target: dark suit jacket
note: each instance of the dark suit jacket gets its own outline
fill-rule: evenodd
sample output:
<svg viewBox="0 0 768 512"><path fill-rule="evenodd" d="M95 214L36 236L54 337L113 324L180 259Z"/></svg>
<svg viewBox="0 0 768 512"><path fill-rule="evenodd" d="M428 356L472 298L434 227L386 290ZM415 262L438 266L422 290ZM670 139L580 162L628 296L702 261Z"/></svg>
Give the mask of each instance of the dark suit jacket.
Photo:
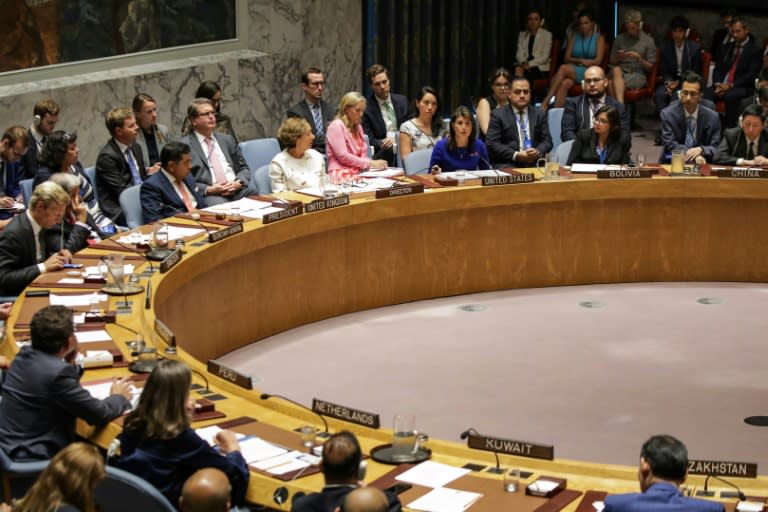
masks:
<svg viewBox="0 0 768 512"><path fill-rule="evenodd" d="M561 125L561 141L574 140L578 131L589 127L589 120L591 113L589 101L585 95L566 98ZM612 97L606 95L605 100L605 105L614 107L619 111L621 123L622 131L628 133L630 132L630 120L624 105L620 103Z"/></svg>
<svg viewBox="0 0 768 512"><path fill-rule="evenodd" d="M36 247L32 225L26 213L15 216L12 220L0 233L0 295L16 296L20 294L26 286L40 274L37 264Z"/></svg>
<svg viewBox="0 0 768 512"><path fill-rule="evenodd" d="M674 41L670 40L666 40L661 47L661 75L664 82L678 80L680 77L677 72L677 59ZM700 75L702 74L702 68L701 47L695 42L686 39L684 42L681 64L681 72L693 71Z"/></svg>
<svg viewBox="0 0 768 512"><path fill-rule="evenodd" d="M36 139L29 128L27 132L28 146L27 151L21 160L22 170L22 179L34 178L39 167L38 158L39 157Z"/></svg>
<svg viewBox="0 0 768 512"><path fill-rule="evenodd" d="M46 258L56 253L62 248L69 250L73 254L87 247L92 227L98 233L98 229L89 213L86 222L89 226L88 228L78 224L71 222L65 218L61 223L51 228L43 230L46 250ZM64 242L62 243L62 232Z"/></svg>
<svg viewBox="0 0 768 512"><path fill-rule="evenodd" d="M315 137L312 148L324 154L326 147L325 130L330 122L334 119L336 109L329 103L322 99L320 105L321 113L324 129L324 134L318 135L312 113L305 100L301 100L296 104L290 107L287 111L287 118L296 117L304 118L309 124Z"/></svg>
<svg viewBox="0 0 768 512"><path fill-rule="evenodd" d="M367 100L366 107L363 118L363 126L365 134L369 137L369 143L374 146L374 149L377 153L381 147L381 140L387 137L386 126L381 109L375 95L371 95ZM390 93L391 98L397 121L397 125L394 131L399 131L400 125L410 118L410 108L406 97L398 94Z"/></svg>
<svg viewBox="0 0 768 512"><path fill-rule="evenodd" d="M0 406L0 447L12 458L26 458L45 459L51 457L62 448L73 441L75 436L75 419L79 417L92 425L104 424L118 416L131 405L122 395L113 395L103 400L96 399L79 384L79 373L75 366L64 361L56 355L46 354L27 345L20 350L6 374Z"/></svg>
<svg viewBox="0 0 768 512"><path fill-rule="evenodd" d="M139 134L137 140L137 144L142 148L143 159L140 165L146 167L150 167L160 161L159 158L164 145L171 140L166 125L158 124L153 127L151 137L154 137L155 143L157 147L158 154L158 158L156 161L150 161L146 135L142 129L139 129Z"/></svg>
<svg viewBox="0 0 768 512"><path fill-rule="evenodd" d="M740 57L735 71L734 80L734 88L744 88L750 91L754 91L754 81L760 71L762 64L762 50L752 40L748 40L742 48ZM729 70L732 64L734 56L734 42L724 47L720 57L716 60L716 64L713 73L713 83L720 83L725 81Z"/></svg>
<svg viewBox="0 0 768 512"><path fill-rule="evenodd" d="M747 141L742 129L737 127L726 129L721 140L714 158L714 163L728 165L736 165L737 159L746 157L747 151ZM768 133L762 130L758 143L757 154L754 156L760 155L768 157Z"/></svg>
<svg viewBox="0 0 768 512"><path fill-rule="evenodd" d="M333 512L336 508L341 506L347 494L348 494L357 487L349 484L349 486L342 486L324 487L321 493L312 493L296 498L293 502L291 508L291 512ZM399 499L391 493L387 492L386 494L389 501L389 512L399 512L402 508Z"/></svg>
<svg viewBox="0 0 768 512"><path fill-rule="evenodd" d="M662 110L660 115L661 123L661 138L665 153L669 153L674 150L686 150L684 145L687 133L687 124L684 108L681 102L676 102ZM715 112L699 104L696 128L698 145L704 149L702 154L708 162L712 162L720 140L721 134L719 115Z"/></svg>
<svg viewBox="0 0 768 512"><path fill-rule="evenodd" d="M522 150L519 139L517 119L511 104L501 108L494 109L491 114L486 143L491 161L495 165L510 165L519 167L528 166L535 166L535 162L531 164L523 164L514 160L514 153ZM547 113L529 105L527 109L528 131L531 136L533 145L540 153L547 154L553 147L549 129Z"/></svg>
<svg viewBox="0 0 768 512"><path fill-rule="evenodd" d="M596 150L597 140L597 136L592 128L586 128L578 132L571 149L571 152L568 158L567 165L574 163L581 163L600 164L600 159ZM631 139L629 132L622 132L617 143L609 144L605 164L628 164L630 161Z"/></svg>
<svg viewBox="0 0 768 512"><path fill-rule="evenodd" d="M172 216L180 212L186 212L186 208L182 200L178 195L175 187L162 172L157 172L148 178L141 186L140 195L144 222L149 223ZM207 205L204 199L198 191L198 185L191 173L185 177L184 182L193 195L199 209L205 208Z"/></svg>
<svg viewBox="0 0 768 512"><path fill-rule="evenodd" d="M240 181L245 185L231 200L240 199L246 195L250 181L250 170L244 159L237 143L232 136L217 132L213 133L221 149L235 174L235 179ZM207 157L207 151L200 144L194 132L179 139L191 147L192 175L199 186L198 191L204 195L207 188L213 184L211 170Z"/></svg>
<svg viewBox="0 0 768 512"><path fill-rule="evenodd" d="M96 167L96 185L99 203L104 214L113 220L115 224L125 225L126 221L119 203L119 195L126 189L135 185L129 166L114 139L110 139L100 152L97 158ZM141 176L142 180L147 179L146 171L142 165L144 157L139 144L134 144L131 148Z"/></svg>
<svg viewBox="0 0 768 512"><path fill-rule="evenodd" d="M722 512L724 508L722 503L702 500L682 496L674 485L667 483L654 483L643 493L621 494L608 496L604 501L605 505L604 512L646 512L650 511L659 512Z"/></svg>

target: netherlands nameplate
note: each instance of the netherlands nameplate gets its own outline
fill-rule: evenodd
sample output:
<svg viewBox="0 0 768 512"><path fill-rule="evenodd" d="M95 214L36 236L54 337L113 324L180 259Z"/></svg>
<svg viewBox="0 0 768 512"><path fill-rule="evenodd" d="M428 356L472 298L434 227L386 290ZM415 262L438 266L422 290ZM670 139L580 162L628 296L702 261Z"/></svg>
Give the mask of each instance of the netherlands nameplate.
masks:
<svg viewBox="0 0 768 512"><path fill-rule="evenodd" d="M378 414L371 413L364 411L324 401L319 399L313 398L312 409L316 413L363 426L376 429L380 428L380 418Z"/></svg>

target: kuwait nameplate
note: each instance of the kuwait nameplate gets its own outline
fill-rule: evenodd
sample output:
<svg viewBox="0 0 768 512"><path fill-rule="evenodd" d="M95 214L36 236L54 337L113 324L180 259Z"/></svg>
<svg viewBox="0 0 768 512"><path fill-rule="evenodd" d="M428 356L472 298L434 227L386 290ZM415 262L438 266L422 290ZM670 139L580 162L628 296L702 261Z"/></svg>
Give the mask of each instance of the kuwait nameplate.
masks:
<svg viewBox="0 0 768 512"><path fill-rule="evenodd" d="M530 442L513 440L474 435L469 435L467 444L469 448L487 451L547 460L554 460L554 448L550 445L538 445Z"/></svg>

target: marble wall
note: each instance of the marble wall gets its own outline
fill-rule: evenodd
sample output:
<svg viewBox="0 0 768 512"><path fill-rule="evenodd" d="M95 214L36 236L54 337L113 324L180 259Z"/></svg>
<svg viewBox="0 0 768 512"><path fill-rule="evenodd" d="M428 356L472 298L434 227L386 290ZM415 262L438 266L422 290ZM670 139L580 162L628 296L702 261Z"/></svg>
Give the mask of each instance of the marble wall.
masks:
<svg viewBox="0 0 768 512"><path fill-rule="evenodd" d="M68 77L0 87L0 127L4 128L12 124L30 125L34 102L45 97L52 97L62 107L58 128L77 131L82 163L86 166L93 165L100 149L109 138L103 121L105 113L118 106L128 106L136 92L147 92L159 102L159 122L168 126L172 133L178 136L188 104L201 80L215 80L223 87L223 111L232 117L235 130L241 140L274 136L287 108L302 98L300 83L301 70L309 66L321 67L326 73L326 99L335 104L344 92L362 88L362 9L359 0L338 0L332 3L319 0L240 0L247 3L246 49L191 58L178 59Z"/></svg>

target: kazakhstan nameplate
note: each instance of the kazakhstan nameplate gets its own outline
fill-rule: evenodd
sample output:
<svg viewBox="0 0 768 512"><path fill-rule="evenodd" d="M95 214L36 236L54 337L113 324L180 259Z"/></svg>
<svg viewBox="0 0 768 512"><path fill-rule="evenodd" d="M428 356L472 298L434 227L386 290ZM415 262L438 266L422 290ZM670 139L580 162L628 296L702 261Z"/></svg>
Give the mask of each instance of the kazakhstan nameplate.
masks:
<svg viewBox="0 0 768 512"><path fill-rule="evenodd" d="M757 463L752 463L706 460L688 460L688 474L703 475L708 475L749 478L757 478Z"/></svg>

